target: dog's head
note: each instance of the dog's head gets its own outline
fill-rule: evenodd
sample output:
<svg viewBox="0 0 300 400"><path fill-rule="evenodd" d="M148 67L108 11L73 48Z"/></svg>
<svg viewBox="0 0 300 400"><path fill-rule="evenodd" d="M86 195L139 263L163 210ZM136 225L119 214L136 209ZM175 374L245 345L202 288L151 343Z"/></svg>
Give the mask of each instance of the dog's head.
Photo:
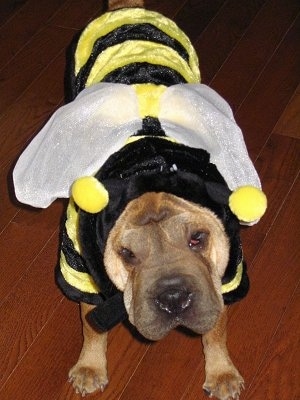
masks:
<svg viewBox="0 0 300 400"><path fill-rule="evenodd" d="M229 254L229 243L223 225L217 216L210 210L170 194L152 192L143 195L129 203L110 232L104 252L104 261L108 275L117 288L124 292L124 302L131 322L146 338L157 340L167 334L170 330L179 325L187 327L197 333L204 333L213 327L223 306L221 290L221 279L227 266Z"/></svg>

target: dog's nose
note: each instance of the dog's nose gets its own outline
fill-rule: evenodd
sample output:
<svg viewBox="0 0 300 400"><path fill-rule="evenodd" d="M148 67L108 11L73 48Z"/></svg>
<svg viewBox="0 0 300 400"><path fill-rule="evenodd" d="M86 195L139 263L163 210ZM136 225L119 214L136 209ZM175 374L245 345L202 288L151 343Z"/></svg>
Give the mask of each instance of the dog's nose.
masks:
<svg viewBox="0 0 300 400"><path fill-rule="evenodd" d="M155 301L157 307L161 310L171 315L179 315L185 310L190 307L192 300L192 293L190 293L185 289L173 287L166 289L161 293L157 297Z"/></svg>

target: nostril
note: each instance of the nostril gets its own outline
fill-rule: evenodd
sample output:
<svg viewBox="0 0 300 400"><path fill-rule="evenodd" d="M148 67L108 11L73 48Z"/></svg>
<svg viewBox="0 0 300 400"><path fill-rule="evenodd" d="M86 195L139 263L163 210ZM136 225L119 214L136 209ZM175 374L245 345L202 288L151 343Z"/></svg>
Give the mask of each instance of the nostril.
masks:
<svg viewBox="0 0 300 400"><path fill-rule="evenodd" d="M181 313L185 310L190 307L192 300L192 293L190 293L184 289L173 288L169 288L158 295L155 301L155 303L160 310L164 311L169 314L177 315Z"/></svg>

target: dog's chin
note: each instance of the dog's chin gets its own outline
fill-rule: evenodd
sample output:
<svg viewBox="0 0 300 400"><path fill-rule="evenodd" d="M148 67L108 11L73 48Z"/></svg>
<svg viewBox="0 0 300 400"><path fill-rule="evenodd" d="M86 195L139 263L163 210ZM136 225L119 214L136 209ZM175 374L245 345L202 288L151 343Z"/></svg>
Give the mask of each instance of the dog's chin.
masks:
<svg viewBox="0 0 300 400"><path fill-rule="evenodd" d="M192 332L201 335L206 333L212 329L215 325L217 321L220 314L220 309L211 310L211 311L208 315L204 315L199 318L191 319L187 317L183 316L174 316L176 317L164 316L159 315L151 321L136 321L135 326L139 333L147 339L153 341L157 341L167 336L169 332L178 327L183 327Z"/></svg>

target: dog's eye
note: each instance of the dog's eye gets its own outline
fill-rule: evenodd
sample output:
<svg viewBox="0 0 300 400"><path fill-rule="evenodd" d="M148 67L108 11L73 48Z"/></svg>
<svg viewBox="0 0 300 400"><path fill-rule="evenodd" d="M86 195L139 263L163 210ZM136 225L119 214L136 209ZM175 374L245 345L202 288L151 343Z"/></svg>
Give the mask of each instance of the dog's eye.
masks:
<svg viewBox="0 0 300 400"><path fill-rule="evenodd" d="M120 256L124 259L125 262L129 263L133 263L136 259L135 255L130 249L126 248L121 248L121 250L119 252Z"/></svg>
<svg viewBox="0 0 300 400"><path fill-rule="evenodd" d="M207 244L208 234L207 232L203 231L197 231L191 234L189 241L189 247L194 250L201 250L205 248Z"/></svg>

